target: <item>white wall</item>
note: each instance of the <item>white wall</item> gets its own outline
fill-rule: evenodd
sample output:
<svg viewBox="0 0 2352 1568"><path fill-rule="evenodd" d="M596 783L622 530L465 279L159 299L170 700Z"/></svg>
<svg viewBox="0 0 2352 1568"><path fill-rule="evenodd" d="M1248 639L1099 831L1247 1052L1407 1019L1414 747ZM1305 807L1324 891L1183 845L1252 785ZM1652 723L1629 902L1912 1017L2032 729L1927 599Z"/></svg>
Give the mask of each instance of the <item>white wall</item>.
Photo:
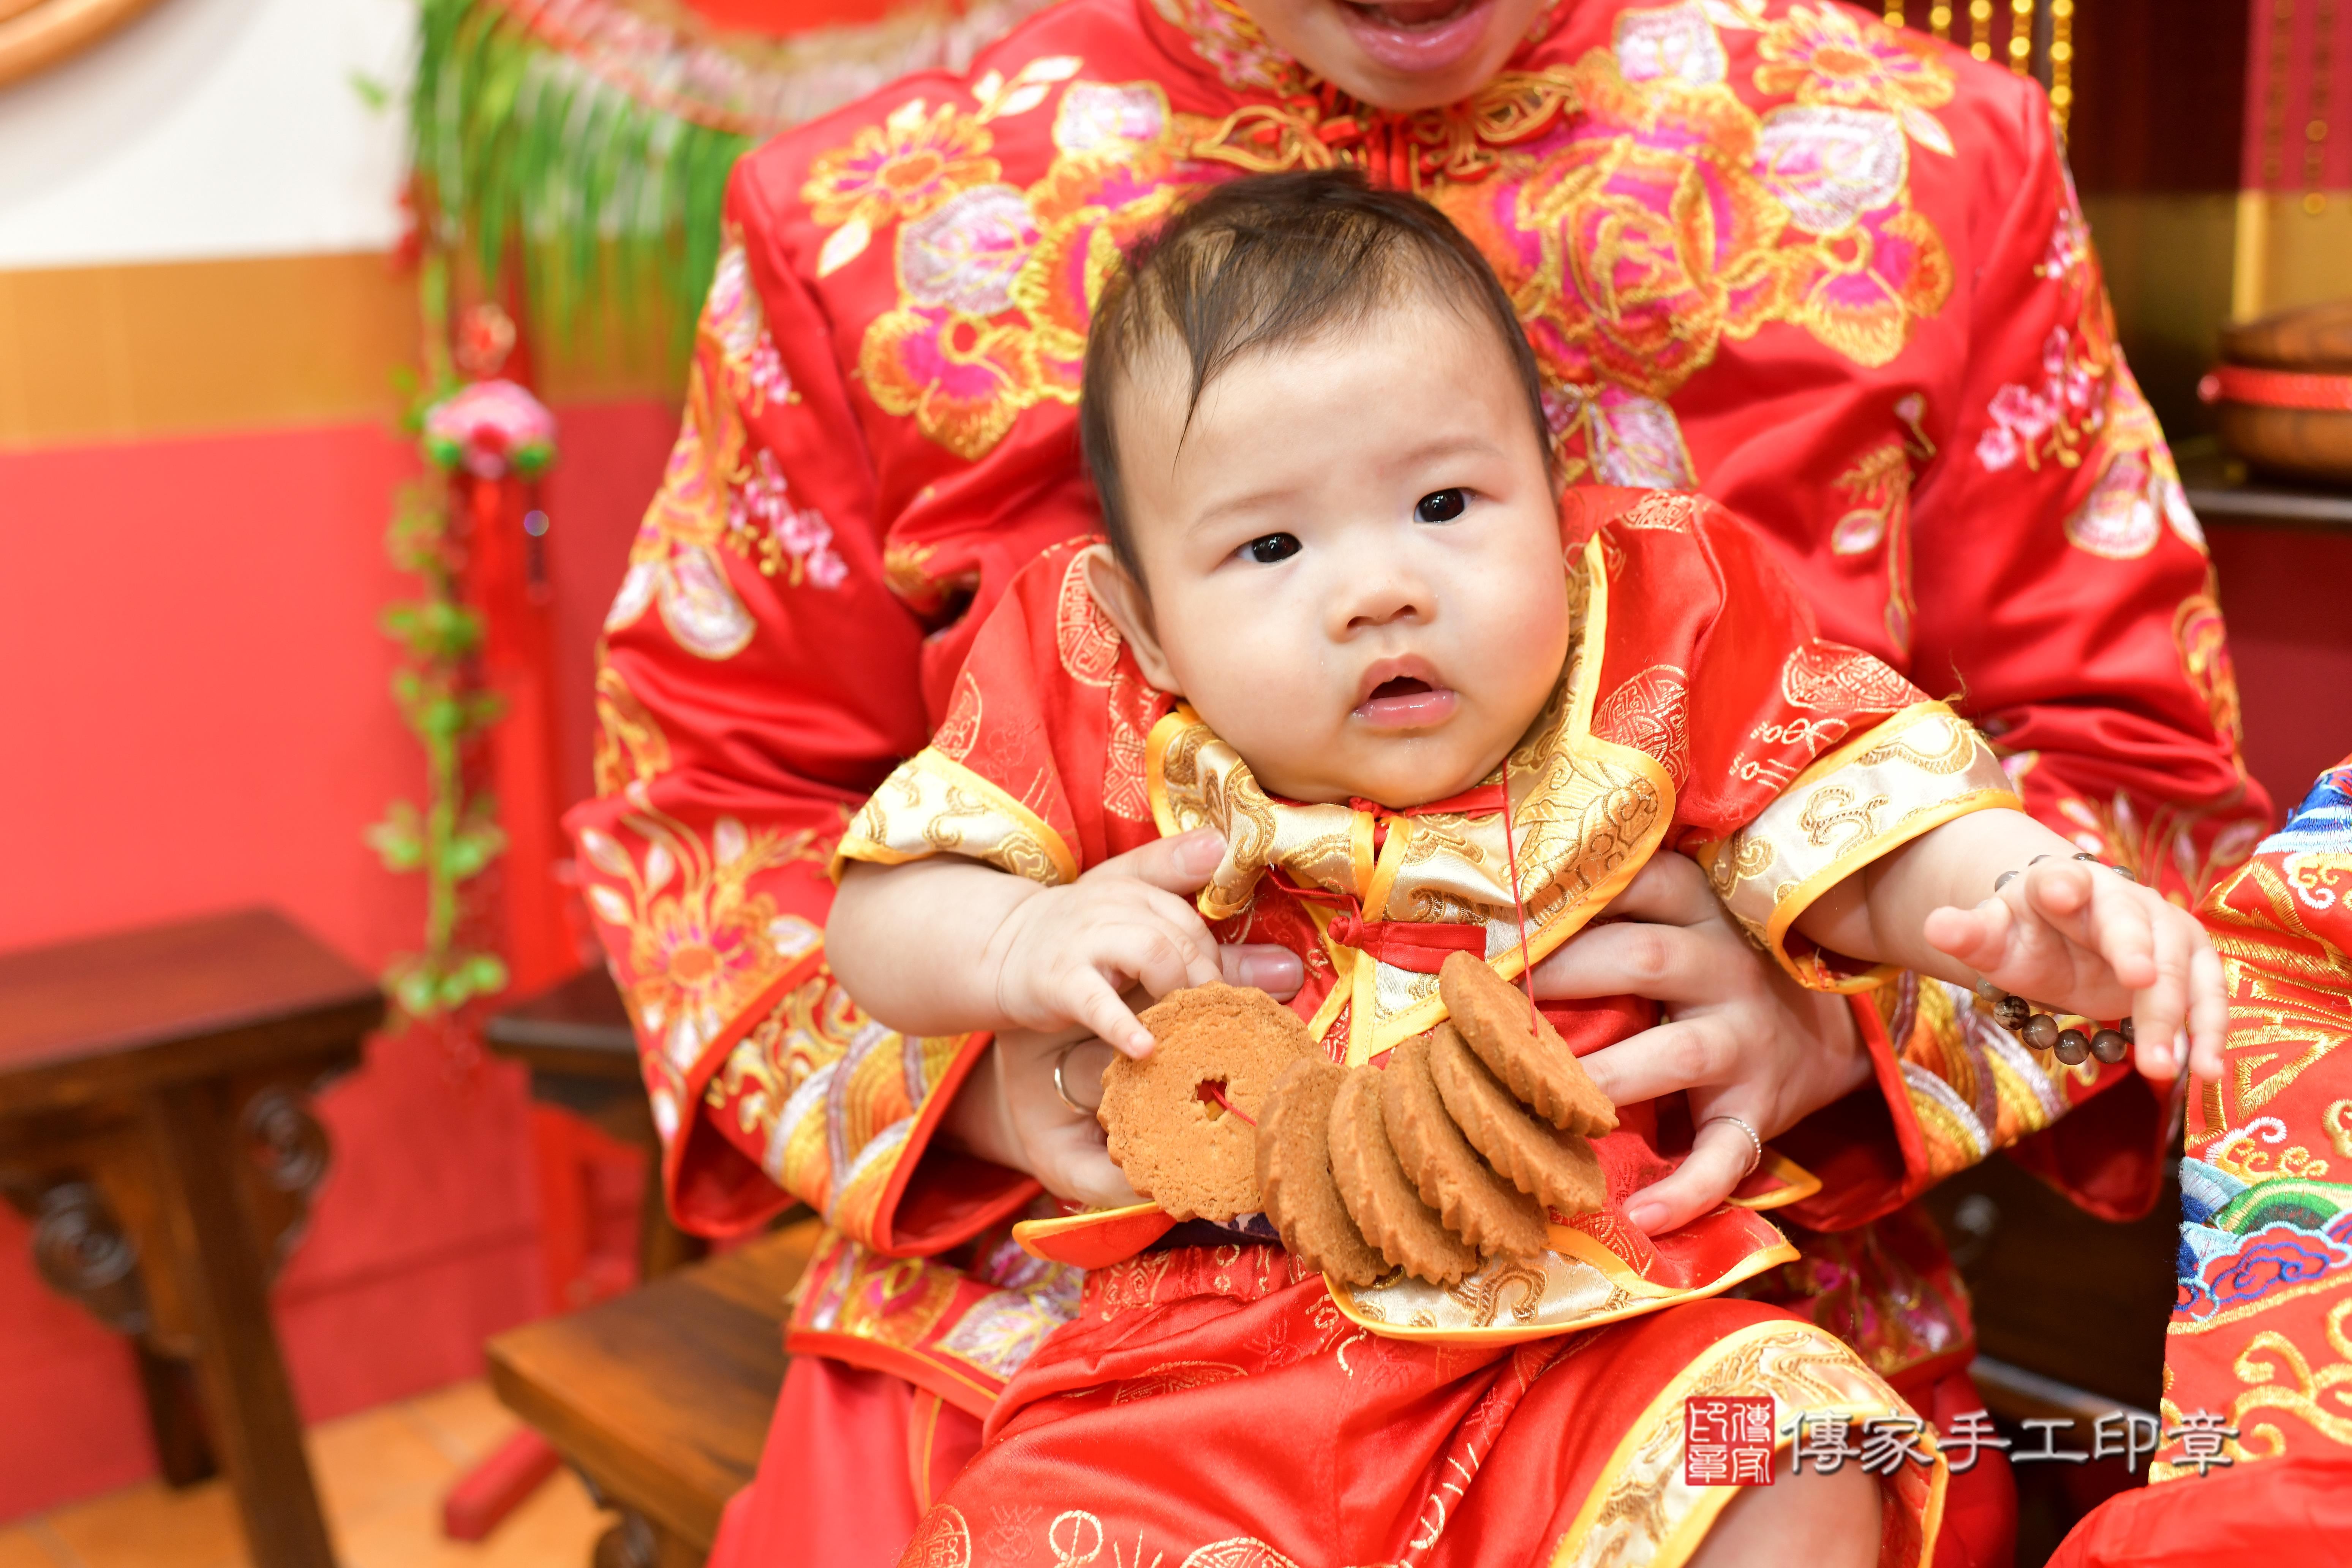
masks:
<svg viewBox="0 0 2352 1568"><path fill-rule="evenodd" d="M0 89L0 268L32 268L378 248L390 246L401 227L395 202L402 161L400 90L406 79L415 18L410 0L165 0L73 60ZM392 85L394 100L382 110L370 109L352 84L355 72Z"/></svg>

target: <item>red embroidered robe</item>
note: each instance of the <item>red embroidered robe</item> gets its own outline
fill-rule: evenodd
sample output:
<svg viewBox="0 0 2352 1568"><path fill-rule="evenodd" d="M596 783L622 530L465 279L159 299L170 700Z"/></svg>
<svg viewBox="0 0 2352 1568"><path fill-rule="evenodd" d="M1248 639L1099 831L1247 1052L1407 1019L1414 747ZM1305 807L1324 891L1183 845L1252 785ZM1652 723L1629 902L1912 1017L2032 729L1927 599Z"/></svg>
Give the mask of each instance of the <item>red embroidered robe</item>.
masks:
<svg viewBox="0 0 2352 1568"><path fill-rule="evenodd" d="M2318 1562L2342 1554L2352 1514L2352 1182L2345 1179L2352 1163L2352 756L2325 773L2280 832L2262 841L2249 862L2210 895L2200 912L2223 961L2231 994L2225 1076L2193 1100L2187 1114L2178 1295L2169 1331L2159 1434L2149 1487L2113 1498L2075 1528L2053 1561L2064 1568L2179 1567L2225 1560Z"/></svg>
<svg viewBox="0 0 2352 1568"><path fill-rule="evenodd" d="M591 903L639 1025L674 1208L697 1229L740 1230L800 1197L837 1227L817 1269L848 1303L824 1343L979 1413L1072 1301L993 1236L1031 1200L1030 1184L930 1147L935 1119L985 1042L901 1039L874 1026L830 981L820 952L827 858L851 810L938 726L978 622L1022 563L1095 521L1076 465L1073 405L1088 299L1114 247L1195 181L1345 159L1419 188L1461 221L1509 282L1541 359L1564 462L1585 479L1695 486L1751 518L1835 638L1871 650L1929 691L1954 694L2002 748L2030 810L2186 898L2250 846L2266 807L2236 763L2234 694L2202 549L2158 435L2115 347L2101 282L2033 86L1843 5L1777 0L1567 0L1473 105L1399 118L1342 103L1213 0L1070 0L1027 21L959 76L919 75L747 155L731 178L726 244L698 336L685 426L611 615L598 685L600 795L573 816ZM1857 1006L1880 1082L1780 1142L1835 1194L1790 1212L1819 1225L1856 1225L2004 1145L2105 1212L2131 1212L2153 1190L2156 1110L2125 1072L2020 1077L1995 1058L1964 994L1905 978ZM1922 1307L1870 1313L1873 1359L1890 1373L1965 1346L1965 1315L1936 1288ZM921 1352L904 1327L971 1316L971 1355ZM2070 1124L2063 1112L2114 1082L2117 1113ZM955 1265L901 1262L971 1243Z"/></svg>

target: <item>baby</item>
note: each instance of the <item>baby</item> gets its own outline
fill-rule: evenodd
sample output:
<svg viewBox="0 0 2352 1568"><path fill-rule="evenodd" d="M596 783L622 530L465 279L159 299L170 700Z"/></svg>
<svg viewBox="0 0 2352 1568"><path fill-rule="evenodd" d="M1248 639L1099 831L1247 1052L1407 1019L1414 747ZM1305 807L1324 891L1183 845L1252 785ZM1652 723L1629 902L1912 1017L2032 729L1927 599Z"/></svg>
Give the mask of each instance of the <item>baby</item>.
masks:
<svg viewBox="0 0 2352 1568"><path fill-rule="evenodd" d="M1983 738L1873 658L1819 639L1806 608L1738 521L1700 498L1556 485L1539 378L1508 298L1476 251L1433 207L1337 174L1234 181L1179 215L1106 288L1087 346L1080 422L1109 538L1048 550L989 609L936 735L868 800L841 842L828 954L859 1005L909 1037L979 1030L1088 1033L1135 1057L1153 1049L1133 1001L1219 978L1218 942L1281 943L1301 958L1307 982L1291 1004L1334 1059L1370 1064L1445 1016L1436 972L1458 952L1517 978L1597 917L1654 855L1690 854L1759 945L1809 985L1855 991L1898 967L1990 986L2085 1020L2134 1016L2143 1072L2217 1074L2223 1010L2219 966L2196 921L2024 816ZM1681 1428L1681 1387L1840 1404L1856 1421L1908 1411L1826 1331L1726 1290L1796 1254L1750 1207L1804 1191L1750 1127L1757 1168L1738 1201L1648 1235L1622 1205L1694 1140L1682 1095L1629 1107L1595 1147L1610 1192L1602 1212L1551 1218L1543 1257L1497 1258L1451 1289L1394 1275L1365 1287L1327 1278L1253 1231L1172 1234L1151 1209L1113 1208L1026 1226L1031 1250L1088 1269L1085 1310L1031 1352L991 1415L992 1440L928 1520L961 1542L967 1511L1032 1501L1109 1540L1323 1555L1388 1561L1422 1535L1432 1475L1444 1478L1452 1529L1480 1562L1565 1557L1642 1433ZM1703 1549L1814 1564L1922 1559L1941 1485L1906 1468L1883 1483L1852 1468L1752 1490ZM996 1055L1001 1120L1088 1133L1057 1063L1041 1081L1035 1033ZM1649 1005L1626 998L1544 1006L1580 1055L1641 1031ZM1179 835L1171 858L1200 874L1190 901L1130 872L1129 851ZM2057 1023L2002 1000L2038 1050Z"/></svg>
<svg viewBox="0 0 2352 1568"><path fill-rule="evenodd" d="M1580 629L1538 370L1507 297L1477 252L1432 207L1337 175L1281 175L1223 185L1178 217L1107 292L1087 354L1081 426L1109 539L1078 562L1084 586L1151 689L1230 751L1271 801L1426 814L1481 788L1543 727ZM2181 1066L2217 1078L2223 1015L2219 965L2196 920L2144 888L2082 861L2068 841L1981 788L1972 808L1881 850L1803 901L1759 910L1750 928L1819 985L1880 965L1990 985L2089 1020L2134 1016L2141 1071L2168 1080ZM876 812L902 786L894 778L852 835L826 944L836 974L872 1016L908 1034L1082 1026L1133 1057L1153 1045L1126 999L1218 978L1217 942L1201 911L1175 895L1122 877L1005 875L1002 857L935 834L896 847ZM1765 756L1752 744L1718 765L1757 775L1700 823L1689 805L1727 787L1685 754L1673 846L1715 854L1721 889L1738 818L1752 820L1809 758ZM1786 649L1756 647L1746 670L1717 634L1690 700L1705 707L1709 679L1738 694L1777 677ZM1245 928L1249 900L1231 847L1202 903ZM1526 920L1506 893L1499 936L1480 947L1515 973ZM1770 569L1749 565L1747 595L1785 599L1794 591ZM1328 921L1304 941L1312 973L1330 948ZM1900 679L1857 653L1813 643L1890 684ZM1634 582L1630 594L1674 599L1676 584ZM1868 728L1811 719L1814 736ZM1544 828L1522 820L1515 852ZM1536 883L1511 889L1532 907Z"/></svg>

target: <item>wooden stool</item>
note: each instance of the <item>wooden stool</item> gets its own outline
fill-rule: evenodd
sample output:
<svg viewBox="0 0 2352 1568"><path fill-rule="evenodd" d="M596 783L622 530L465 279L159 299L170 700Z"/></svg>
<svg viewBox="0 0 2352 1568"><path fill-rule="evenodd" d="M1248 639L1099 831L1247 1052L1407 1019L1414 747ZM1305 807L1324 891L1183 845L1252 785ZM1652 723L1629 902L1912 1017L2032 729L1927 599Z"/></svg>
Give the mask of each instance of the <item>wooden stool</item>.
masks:
<svg viewBox="0 0 2352 1568"><path fill-rule="evenodd" d="M501 1400L550 1441L583 1475L600 1503L621 1510L622 1521L597 1544L596 1568L696 1568L710 1550L725 1502L753 1478L787 1365L782 1340L787 1296L804 1268L823 1226L813 1217L573 1315L523 1325L492 1339L488 1348L493 1386Z"/></svg>
<svg viewBox="0 0 2352 1568"><path fill-rule="evenodd" d="M310 1568L333 1563L268 1305L268 1282L296 1241L330 1152L305 1100L322 1078L350 1067L383 1010L377 984L273 911L255 910L0 956L0 1191L34 1223L33 1258L44 1280L135 1342L165 1478L181 1486L211 1474L215 1446L235 1493L250 1553L257 1568Z"/></svg>

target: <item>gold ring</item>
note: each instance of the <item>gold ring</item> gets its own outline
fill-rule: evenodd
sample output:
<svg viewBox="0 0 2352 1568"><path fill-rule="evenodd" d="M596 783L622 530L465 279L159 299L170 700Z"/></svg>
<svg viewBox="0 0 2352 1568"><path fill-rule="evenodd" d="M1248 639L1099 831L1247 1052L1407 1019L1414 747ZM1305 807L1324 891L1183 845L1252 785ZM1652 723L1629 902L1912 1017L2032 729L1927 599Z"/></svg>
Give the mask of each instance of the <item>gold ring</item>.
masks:
<svg viewBox="0 0 2352 1568"><path fill-rule="evenodd" d="M1065 1070L1068 1058L1082 1041L1073 1041L1061 1047L1055 1060L1052 1077L1055 1091L1063 1103L1076 1115L1092 1118L1097 1114L1097 1110L1078 1105L1068 1093L1065 1079Z"/></svg>

